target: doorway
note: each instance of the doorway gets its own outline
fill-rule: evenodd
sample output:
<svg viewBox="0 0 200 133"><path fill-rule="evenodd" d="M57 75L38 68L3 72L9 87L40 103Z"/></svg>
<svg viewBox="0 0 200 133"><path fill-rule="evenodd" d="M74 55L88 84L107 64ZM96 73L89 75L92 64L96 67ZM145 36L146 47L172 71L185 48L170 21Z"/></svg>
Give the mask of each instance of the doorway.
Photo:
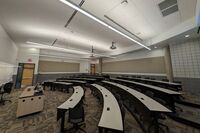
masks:
<svg viewBox="0 0 200 133"><path fill-rule="evenodd" d="M33 85L34 74L35 64L29 63L19 63L18 71L17 73L16 84L16 88L20 88L22 87L29 86Z"/></svg>
<svg viewBox="0 0 200 133"><path fill-rule="evenodd" d="M95 74L96 70L95 64L90 64L90 74Z"/></svg>

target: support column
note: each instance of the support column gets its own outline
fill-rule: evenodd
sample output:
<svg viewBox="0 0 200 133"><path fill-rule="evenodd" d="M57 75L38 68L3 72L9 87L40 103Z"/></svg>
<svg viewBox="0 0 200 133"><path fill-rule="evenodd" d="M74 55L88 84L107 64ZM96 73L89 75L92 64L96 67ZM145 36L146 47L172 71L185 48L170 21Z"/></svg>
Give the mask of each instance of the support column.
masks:
<svg viewBox="0 0 200 133"><path fill-rule="evenodd" d="M99 64L98 71L101 76L102 73L102 58L99 58Z"/></svg>
<svg viewBox="0 0 200 133"><path fill-rule="evenodd" d="M172 67L171 58L170 50L169 46L167 46L164 48L165 56L164 55L165 64L166 68L167 78L169 81L173 81L173 71Z"/></svg>

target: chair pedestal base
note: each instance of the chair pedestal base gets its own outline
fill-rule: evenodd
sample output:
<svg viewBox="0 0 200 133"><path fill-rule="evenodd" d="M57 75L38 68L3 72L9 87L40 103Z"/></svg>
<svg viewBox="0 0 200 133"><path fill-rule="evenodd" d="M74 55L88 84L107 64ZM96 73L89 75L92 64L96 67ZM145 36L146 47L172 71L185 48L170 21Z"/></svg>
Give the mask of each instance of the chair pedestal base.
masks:
<svg viewBox="0 0 200 133"><path fill-rule="evenodd" d="M86 126L85 123L81 123L83 124L73 124L73 127L72 127L68 129L65 130L68 131L74 130L74 132L78 131L79 130L85 133L87 132L85 130L80 127L83 126L85 127Z"/></svg>

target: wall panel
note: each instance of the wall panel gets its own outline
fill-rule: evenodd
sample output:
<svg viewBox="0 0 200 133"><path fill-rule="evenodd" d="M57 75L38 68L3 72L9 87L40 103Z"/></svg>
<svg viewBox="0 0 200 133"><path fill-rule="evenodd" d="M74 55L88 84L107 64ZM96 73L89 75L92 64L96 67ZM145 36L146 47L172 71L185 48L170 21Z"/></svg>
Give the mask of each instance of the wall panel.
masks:
<svg viewBox="0 0 200 133"><path fill-rule="evenodd" d="M163 56L161 57L145 58L141 59L129 60L124 61L106 62L103 63L103 72L116 72L133 73L166 73L165 66L164 58Z"/></svg>
<svg viewBox="0 0 200 133"><path fill-rule="evenodd" d="M171 58L172 62L173 72L174 77L183 78L200 78L200 39L195 39L197 40L193 40L185 42L173 44L170 45Z"/></svg>
<svg viewBox="0 0 200 133"><path fill-rule="evenodd" d="M80 63L75 63L61 62L45 61L39 61L39 72L79 72L80 67Z"/></svg>

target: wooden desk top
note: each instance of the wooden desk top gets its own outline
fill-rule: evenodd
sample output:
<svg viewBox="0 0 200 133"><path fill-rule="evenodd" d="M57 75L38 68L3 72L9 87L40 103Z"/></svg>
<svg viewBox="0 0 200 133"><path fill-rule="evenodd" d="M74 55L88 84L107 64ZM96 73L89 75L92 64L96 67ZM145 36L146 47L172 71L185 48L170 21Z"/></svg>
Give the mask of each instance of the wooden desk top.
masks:
<svg viewBox="0 0 200 133"><path fill-rule="evenodd" d="M145 84L141 83L128 80L120 79L110 78L113 80L117 81L121 81L134 84L142 86L156 90L170 95L181 95L182 93L170 90L156 86Z"/></svg>
<svg viewBox="0 0 200 133"><path fill-rule="evenodd" d="M133 89L123 85L116 83L108 81L102 81L105 83L113 85L118 87L128 92L135 97L149 109L150 111L155 112L173 112L158 102L151 98L145 95L144 94L137 91Z"/></svg>
<svg viewBox="0 0 200 133"><path fill-rule="evenodd" d="M101 86L96 84L92 84L92 86L94 86L96 88L102 93L104 101L104 105L103 110L98 126L101 127L112 129L123 131L123 122L121 114L121 111L118 103L116 99L110 91L105 88Z"/></svg>
<svg viewBox="0 0 200 133"><path fill-rule="evenodd" d="M76 87L72 87L74 88L74 92L70 98L62 104L56 108L61 109L69 110L67 109L72 108L73 108L79 103L82 98L84 94L84 91L82 87L80 86L74 86Z"/></svg>

